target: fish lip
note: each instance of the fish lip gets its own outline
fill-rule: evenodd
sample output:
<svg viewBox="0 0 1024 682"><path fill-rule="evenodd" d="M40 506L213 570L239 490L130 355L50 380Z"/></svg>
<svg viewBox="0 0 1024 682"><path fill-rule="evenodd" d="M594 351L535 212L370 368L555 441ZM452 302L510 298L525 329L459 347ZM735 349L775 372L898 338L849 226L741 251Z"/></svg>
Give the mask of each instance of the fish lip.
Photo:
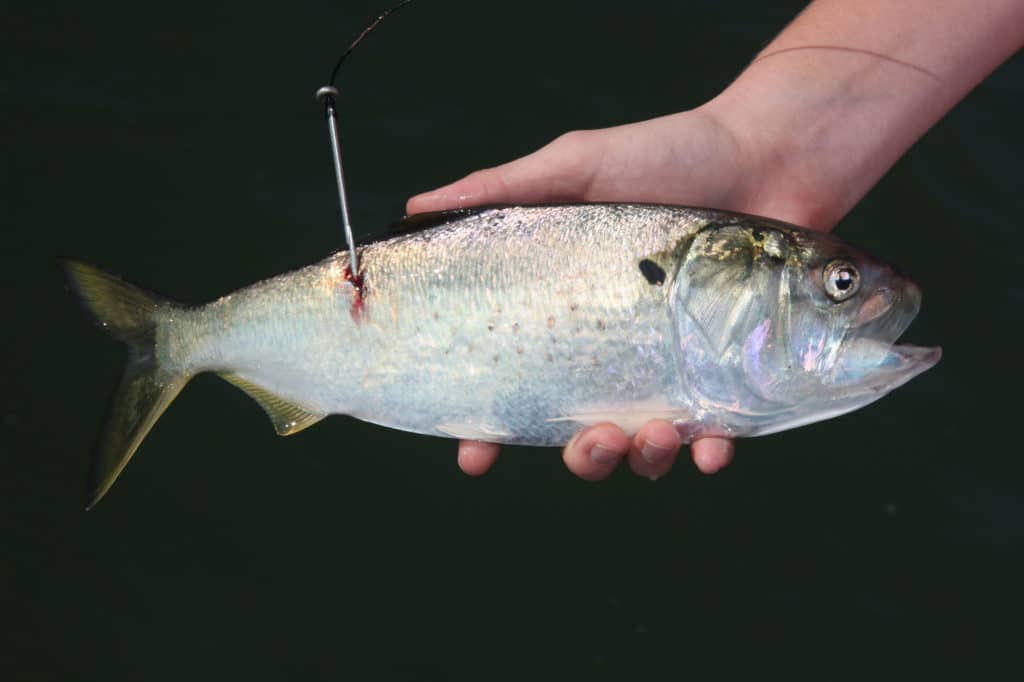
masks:
<svg viewBox="0 0 1024 682"><path fill-rule="evenodd" d="M858 381L846 383L845 390L853 390L858 394L883 395L899 387L936 365L942 357L942 347L930 347L907 344L894 344L878 340L862 339L858 342L864 350L871 349L876 357L883 358Z"/></svg>
<svg viewBox="0 0 1024 682"><path fill-rule="evenodd" d="M901 358L904 366L897 371L908 374L906 381L936 365L942 357L942 348L938 346L931 347L906 344L896 344L891 346L890 350Z"/></svg>
<svg viewBox="0 0 1024 682"><path fill-rule="evenodd" d="M869 298L858 311L857 319L851 330L853 337L861 340L894 345L910 326L921 310L921 289L911 282L907 282L901 290L883 286Z"/></svg>
<svg viewBox="0 0 1024 682"><path fill-rule="evenodd" d="M897 293L891 287L880 287L877 291L870 295L858 310L854 323L854 328L862 328L889 314L893 309L899 298Z"/></svg>
<svg viewBox="0 0 1024 682"><path fill-rule="evenodd" d="M890 352L899 357L900 361L896 367L880 369L871 377L870 388L879 395L883 395L898 388L936 365L942 357L942 347L928 347L906 344L890 345Z"/></svg>

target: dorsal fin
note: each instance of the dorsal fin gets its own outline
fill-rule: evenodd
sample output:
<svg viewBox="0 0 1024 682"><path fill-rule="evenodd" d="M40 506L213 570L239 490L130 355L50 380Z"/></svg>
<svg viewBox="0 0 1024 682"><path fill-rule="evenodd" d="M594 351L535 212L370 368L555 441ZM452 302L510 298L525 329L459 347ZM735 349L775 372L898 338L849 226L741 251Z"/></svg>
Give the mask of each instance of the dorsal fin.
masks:
<svg viewBox="0 0 1024 682"><path fill-rule="evenodd" d="M291 435L299 432L323 419L325 415L311 412L300 406L296 405L233 373L223 372L219 376L236 386L252 397L264 410L271 420L277 433L282 436Z"/></svg>
<svg viewBox="0 0 1024 682"><path fill-rule="evenodd" d="M491 209L500 208L499 206L485 206L461 208L408 215L398 222L391 225L388 231L392 234L403 234L420 231L444 225L457 220L478 214Z"/></svg>

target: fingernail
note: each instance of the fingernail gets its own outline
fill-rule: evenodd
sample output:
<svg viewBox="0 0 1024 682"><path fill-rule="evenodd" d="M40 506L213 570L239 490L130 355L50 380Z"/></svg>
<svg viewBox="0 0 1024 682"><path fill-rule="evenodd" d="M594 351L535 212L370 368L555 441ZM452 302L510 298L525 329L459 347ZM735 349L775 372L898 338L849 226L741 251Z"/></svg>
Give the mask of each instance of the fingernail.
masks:
<svg viewBox="0 0 1024 682"><path fill-rule="evenodd" d="M663 461L671 452L671 448L655 442L647 440L642 447L640 453L644 460L651 464Z"/></svg>
<svg viewBox="0 0 1024 682"><path fill-rule="evenodd" d="M615 462L619 459L618 453L600 444L596 444L590 451L591 458L595 463L602 464L611 464Z"/></svg>

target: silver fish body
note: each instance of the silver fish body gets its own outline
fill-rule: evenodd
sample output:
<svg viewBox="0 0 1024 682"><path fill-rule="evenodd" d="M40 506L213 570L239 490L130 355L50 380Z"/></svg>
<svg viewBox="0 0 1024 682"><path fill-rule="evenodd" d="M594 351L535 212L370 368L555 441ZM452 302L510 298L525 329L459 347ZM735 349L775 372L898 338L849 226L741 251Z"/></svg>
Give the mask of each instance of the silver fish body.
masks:
<svg viewBox="0 0 1024 682"><path fill-rule="evenodd" d="M649 205L586 204L482 209L427 218L437 226L362 247L359 254L362 271L353 279L346 253L241 290L202 307L189 308L166 302L147 303L150 364L138 374L155 376L156 387L131 389L135 394L166 393L156 416L191 375L216 371L251 393L267 410L280 433L294 432L329 414L344 414L398 429L433 435L535 445L561 445L584 425L609 420L632 432L650 418L669 419L689 438L705 434L754 436L834 416L869 403L936 363L939 350L892 345L919 310L920 290L890 267L832 237L771 220L711 210ZM100 442L96 489L104 492L154 420L135 407L117 428L131 435ZM122 284L90 284L99 272L72 263L71 279L101 321L112 317L103 288ZM129 330L120 335L140 352Z"/></svg>

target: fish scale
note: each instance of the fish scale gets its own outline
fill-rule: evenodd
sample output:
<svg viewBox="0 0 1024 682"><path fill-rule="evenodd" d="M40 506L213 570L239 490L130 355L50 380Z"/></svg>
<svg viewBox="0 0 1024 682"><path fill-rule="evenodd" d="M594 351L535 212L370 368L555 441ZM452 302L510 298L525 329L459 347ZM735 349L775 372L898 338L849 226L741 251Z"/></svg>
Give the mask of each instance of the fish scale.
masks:
<svg viewBox="0 0 1024 682"><path fill-rule="evenodd" d="M361 250L364 310L353 316L354 287L345 278L347 254L343 252L315 266L264 283L199 311L193 324L200 328L225 320L239 320L232 335L209 342L218 348L215 358L204 352L187 359L181 371L230 369L246 379L319 414L342 413L395 428L438 435L479 433L503 441L546 445L564 442L567 424L548 421L574 414L604 395L615 396L625 404L681 391L672 359L666 285L651 285L637 266L646 256L672 250L706 223L706 219L665 208L624 208L609 216L601 206L560 208L516 208L489 210L435 230L373 244ZM286 319L275 313L283 308L293 312ZM302 303L295 301L295 291L304 291ZM580 260L580 249L593 256Z"/></svg>

